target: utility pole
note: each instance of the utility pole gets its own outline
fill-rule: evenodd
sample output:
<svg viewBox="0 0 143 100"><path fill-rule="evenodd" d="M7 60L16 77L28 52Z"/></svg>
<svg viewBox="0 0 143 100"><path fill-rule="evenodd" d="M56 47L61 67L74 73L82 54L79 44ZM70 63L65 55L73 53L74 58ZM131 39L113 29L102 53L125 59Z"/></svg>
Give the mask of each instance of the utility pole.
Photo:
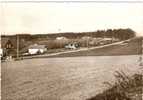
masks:
<svg viewBox="0 0 143 100"><path fill-rule="evenodd" d="M141 40L141 52L139 60L139 65L142 66L143 66L143 40Z"/></svg>
<svg viewBox="0 0 143 100"><path fill-rule="evenodd" d="M19 35L17 33L17 60L19 57Z"/></svg>
<svg viewBox="0 0 143 100"><path fill-rule="evenodd" d="M86 41L87 49L88 47L88 37Z"/></svg>
<svg viewBox="0 0 143 100"><path fill-rule="evenodd" d="M86 42L87 48L89 48L89 41L90 37L88 35Z"/></svg>

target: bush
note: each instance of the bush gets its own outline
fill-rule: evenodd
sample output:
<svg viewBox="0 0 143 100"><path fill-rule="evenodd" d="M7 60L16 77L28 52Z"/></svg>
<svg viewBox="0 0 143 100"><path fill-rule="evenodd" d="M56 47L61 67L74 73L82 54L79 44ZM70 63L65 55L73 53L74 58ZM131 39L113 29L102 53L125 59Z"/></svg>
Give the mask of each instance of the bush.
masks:
<svg viewBox="0 0 143 100"><path fill-rule="evenodd" d="M94 97L90 99L87 100L142 100L142 96L143 80L143 75L141 74L134 74L133 76L129 76L127 75L122 71L116 71L114 77L115 75L116 81L114 85L110 84L112 83L107 82L103 83L109 85L110 87L110 88L106 90L102 93L97 95Z"/></svg>

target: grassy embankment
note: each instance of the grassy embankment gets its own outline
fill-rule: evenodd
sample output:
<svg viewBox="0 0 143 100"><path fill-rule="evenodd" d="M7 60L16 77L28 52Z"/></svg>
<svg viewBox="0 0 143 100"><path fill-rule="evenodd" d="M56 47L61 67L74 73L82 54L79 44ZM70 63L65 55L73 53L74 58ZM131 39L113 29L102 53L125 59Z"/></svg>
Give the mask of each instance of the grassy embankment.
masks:
<svg viewBox="0 0 143 100"><path fill-rule="evenodd" d="M143 94L143 75L141 73L135 74L134 75L129 77L130 76L126 75L123 71L118 72L120 71L116 71L115 77L116 79L116 81L114 85L110 84L112 83L107 82L106 84L107 84L111 87L103 92L104 93L99 94L92 98L88 99L89 100L142 100Z"/></svg>
<svg viewBox="0 0 143 100"><path fill-rule="evenodd" d="M116 82L113 84L112 84L108 82L105 83L109 85L109 89L105 90L104 92L99 94L94 97L89 99L90 100L142 100L143 96L143 74L141 73L134 74L133 76L129 76L127 75L122 71L117 71L115 74ZM96 52L101 52L97 54L99 54L104 55L104 51L105 53L105 55L113 55L119 54L121 55L128 54L126 55L140 54L141 52L141 42L142 38L136 38L134 39L133 39L127 44L126 45L112 46L112 48L109 47L105 49L100 49L100 51L96 50ZM107 52L105 52L106 50Z"/></svg>

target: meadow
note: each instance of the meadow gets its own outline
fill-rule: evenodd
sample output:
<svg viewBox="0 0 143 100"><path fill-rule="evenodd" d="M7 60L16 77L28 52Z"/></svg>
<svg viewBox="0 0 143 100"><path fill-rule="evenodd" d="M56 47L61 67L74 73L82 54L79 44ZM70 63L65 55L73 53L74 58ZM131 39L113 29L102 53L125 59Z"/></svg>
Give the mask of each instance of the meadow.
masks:
<svg viewBox="0 0 143 100"><path fill-rule="evenodd" d="M2 78L1 85L2 85L1 90L2 100L84 100L88 98L92 97L99 93L108 88L104 83L104 82L108 82L113 83L115 82L115 76L114 78L115 71L122 70L129 76L140 71L139 60L139 55L132 55L128 56L93 56L75 57L53 58L49 58L27 59L18 61L2 62L1 65L1 69L2 73L1 78Z"/></svg>

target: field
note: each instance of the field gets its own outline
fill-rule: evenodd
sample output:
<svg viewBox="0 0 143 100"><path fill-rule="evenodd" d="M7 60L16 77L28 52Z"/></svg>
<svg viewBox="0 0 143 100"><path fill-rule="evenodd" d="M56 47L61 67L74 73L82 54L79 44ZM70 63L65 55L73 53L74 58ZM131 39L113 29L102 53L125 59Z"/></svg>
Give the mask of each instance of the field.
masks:
<svg viewBox="0 0 143 100"><path fill-rule="evenodd" d="M136 55L131 55L133 56L97 56L75 57L53 58L48 58L30 59L18 61L4 62L1 64L2 68L1 67L2 73L2 84L1 82L2 88L2 100L84 100L93 96L94 96L102 91L108 87L103 83L107 81L110 82L114 82L114 72L118 70L122 70L126 73L130 75L131 75L138 71L140 67L138 61L140 56Z"/></svg>

